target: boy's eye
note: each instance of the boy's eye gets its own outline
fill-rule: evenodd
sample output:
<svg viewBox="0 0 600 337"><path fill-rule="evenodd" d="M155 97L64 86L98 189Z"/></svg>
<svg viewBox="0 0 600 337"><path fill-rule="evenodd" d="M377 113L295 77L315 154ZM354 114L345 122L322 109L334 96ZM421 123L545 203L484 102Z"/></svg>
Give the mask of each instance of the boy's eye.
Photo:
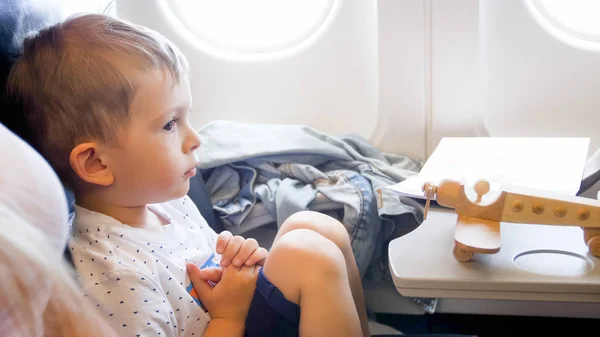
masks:
<svg viewBox="0 0 600 337"><path fill-rule="evenodd" d="M173 119L171 120L162 128L166 131L172 131L175 126L176 119Z"/></svg>

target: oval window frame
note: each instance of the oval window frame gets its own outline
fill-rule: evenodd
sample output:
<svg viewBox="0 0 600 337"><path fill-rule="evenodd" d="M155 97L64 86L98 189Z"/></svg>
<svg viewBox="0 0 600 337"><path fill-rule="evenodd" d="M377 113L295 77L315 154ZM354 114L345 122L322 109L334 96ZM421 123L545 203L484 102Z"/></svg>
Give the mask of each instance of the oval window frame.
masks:
<svg viewBox="0 0 600 337"><path fill-rule="evenodd" d="M222 58L233 59L257 59L274 58L295 53L309 46L319 39L328 28L337 16L340 0L329 0L329 4L319 16L319 19L305 29L303 33L283 42L272 44L268 47L235 47L220 43L212 38L208 36L201 34L191 27L189 22L181 12L181 7L177 4L176 0L159 0L158 3L160 12L164 15L170 25L191 44L195 47L204 51Z"/></svg>
<svg viewBox="0 0 600 337"><path fill-rule="evenodd" d="M529 12L535 20L545 31L553 36L560 41L567 44L581 49L598 51L600 48L600 31L596 34L590 35L574 29L562 23L556 19L554 15L549 12L542 0L528 0L524 2Z"/></svg>

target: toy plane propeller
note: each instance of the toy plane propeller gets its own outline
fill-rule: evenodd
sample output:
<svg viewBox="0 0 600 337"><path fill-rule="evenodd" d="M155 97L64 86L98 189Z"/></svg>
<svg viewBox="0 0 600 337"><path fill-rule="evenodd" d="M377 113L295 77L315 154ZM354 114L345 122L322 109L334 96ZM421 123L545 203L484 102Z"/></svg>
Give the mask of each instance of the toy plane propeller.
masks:
<svg viewBox="0 0 600 337"><path fill-rule="evenodd" d="M424 217L426 218L431 199L434 198L439 205L454 209L457 214L457 224L455 232L453 255L458 261L466 262L472 259L474 253L489 254L497 253L501 248L500 222L509 223L555 225L560 226L580 226L583 230L583 237L590 253L596 257L600 257L600 202L588 198L568 196L541 191L515 186L503 186L500 190L490 194L490 183L484 180L479 180L474 186L473 191L466 190L465 185L457 181L445 180L437 186L428 183L423 185L423 191L427 199L425 207Z"/></svg>

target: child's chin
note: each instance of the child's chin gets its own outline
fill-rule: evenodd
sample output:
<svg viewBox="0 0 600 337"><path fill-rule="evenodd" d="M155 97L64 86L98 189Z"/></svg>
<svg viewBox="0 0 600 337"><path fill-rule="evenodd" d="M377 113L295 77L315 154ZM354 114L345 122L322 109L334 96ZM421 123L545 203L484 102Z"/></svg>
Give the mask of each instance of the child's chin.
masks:
<svg viewBox="0 0 600 337"><path fill-rule="evenodd" d="M186 196L189 191L190 186L189 181L189 180L184 181L186 182L181 182L179 185L174 188L172 188L167 191L163 190L162 196L159 198L162 200L155 200L154 203L166 202L174 200L180 199Z"/></svg>
<svg viewBox="0 0 600 337"><path fill-rule="evenodd" d="M182 186L177 192L175 199L184 198L182 197L186 196L189 191L190 187L189 179L185 179L187 180L182 184Z"/></svg>

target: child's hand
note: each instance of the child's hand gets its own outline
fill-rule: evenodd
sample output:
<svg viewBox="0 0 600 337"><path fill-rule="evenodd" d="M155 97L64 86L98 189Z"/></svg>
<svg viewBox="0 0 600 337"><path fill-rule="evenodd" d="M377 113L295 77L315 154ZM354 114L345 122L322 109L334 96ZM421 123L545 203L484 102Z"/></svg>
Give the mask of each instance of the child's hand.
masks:
<svg viewBox="0 0 600 337"><path fill-rule="evenodd" d="M197 272L199 277L206 281L209 281L215 284L220 282L223 272L223 268L221 267L206 267L208 268L201 269Z"/></svg>
<svg viewBox="0 0 600 337"><path fill-rule="evenodd" d="M233 265L238 267L243 265L252 266L256 264L263 265L268 255L267 250L258 246L256 239L245 239L240 236L234 236L228 231L222 231L218 237L216 247L216 252L222 255L221 260L221 266L226 267L233 263Z"/></svg>
<svg viewBox="0 0 600 337"><path fill-rule="evenodd" d="M213 319L220 318L243 324L245 320L254 294L258 272L260 267L256 266L249 266L236 267L232 265L222 270L222 275L219 283L212 287L208 284L208 280L204 279L200 269L195 264L187 264L187 270L195 291L204 307L206 308Z"/></svg>

